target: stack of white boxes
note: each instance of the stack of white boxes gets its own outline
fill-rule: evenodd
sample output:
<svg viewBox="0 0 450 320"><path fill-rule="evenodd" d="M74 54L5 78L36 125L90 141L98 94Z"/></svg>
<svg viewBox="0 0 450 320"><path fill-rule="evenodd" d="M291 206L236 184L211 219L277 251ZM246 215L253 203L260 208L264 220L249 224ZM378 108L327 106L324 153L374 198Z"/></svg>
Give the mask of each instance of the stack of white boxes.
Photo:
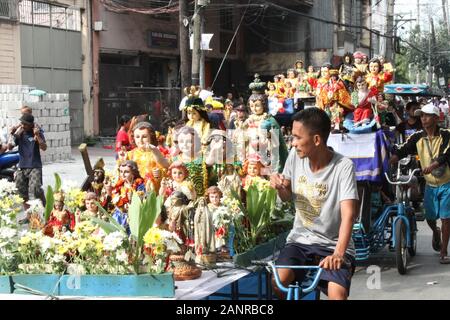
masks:
<svg viewBox="0 0 450 320"><path fill-rule="evenodd" d="M29 95L28 93L32 88L27 86L15 85L0 85L0 128L9 127L16 124L21 115L20 110L22 106L26 105L30 107L35 118L35 122L43 129L48 149L44 152L40 151L43 163L49 163L71 159L70 121L69 110L69 99L68 94L46 94L41 97Z"/></svg>

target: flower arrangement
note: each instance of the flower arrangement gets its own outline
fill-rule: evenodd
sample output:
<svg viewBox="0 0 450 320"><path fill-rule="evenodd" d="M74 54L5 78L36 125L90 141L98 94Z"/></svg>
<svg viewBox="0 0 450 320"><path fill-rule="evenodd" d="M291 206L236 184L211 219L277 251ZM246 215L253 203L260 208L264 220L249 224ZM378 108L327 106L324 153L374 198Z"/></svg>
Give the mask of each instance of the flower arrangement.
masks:
<svg viewBox="0 0 450 320"><path fill-rule="evenodd" d="M150 273L161 273L168 269L169 263L169 255L172 253L180 253L182 241L176 233L163 230L157 227L153 227L148 230L144 236L144 252L145 256L143 262L147 266Z"/></svg>
<svg viewBox="0 0 450 320"><path fill-rule="evenodd" d="M13 272L16 267L17 263L18 237L18 231L17 216L21 209L23 201L18 194L15 184L4 179L0 179L0 259L0 274L7 274Z"/></svg>
<svg viewBox="0 0 450 320"><path fill-rule="evenodd" d="M236 192L232 192L233 200L226 200L225 203L231 211L242 212L234 217L233 222L235 229L234 248L237 253L241 253L248 250L282 232L280 229L285 228L293 220L283 215L290 209L277 209L276 205L277 195L276 190L270 187L270 183L266 180L262 179L255 179L247 188L245 203Z"/></svg>
<svg viewBox="0 0 450 320"><path fill-rule="evenodd" d="M229 239L230 233L230 229L234 224L234 220L238 219L243 217L243 212L239 209L239 205L235 203L234 199L224 198L223 200L222 200L224 204L228 204L230 206L221 206L214 211L213 223L215 230L216 242L216 246L222 244L224 245Z"/></svg>
<svg viewBox="0 0 450 320"><path fill-rule="evenodd" d="M64 191L65 193L65 205L69 211L69 212L73 213L77 211L77 210L81 210L84 206L84 201L86 194L87 193L83 191L79 188L75 187Z"/></svg>

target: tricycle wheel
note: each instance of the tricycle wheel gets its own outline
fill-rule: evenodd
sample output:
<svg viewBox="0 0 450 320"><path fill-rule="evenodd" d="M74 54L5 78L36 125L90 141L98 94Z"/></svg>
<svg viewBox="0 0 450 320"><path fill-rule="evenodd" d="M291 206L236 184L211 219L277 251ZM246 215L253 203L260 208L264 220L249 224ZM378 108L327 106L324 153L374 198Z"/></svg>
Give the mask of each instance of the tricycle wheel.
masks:
<svg viewBox="0 0 450 320"><path fill-rule="evenodd" d="M416 255L417 241L417 233L415 221L414 222L412 218L410 221L410 231L411 245L412 246L408 247L408 252L411 257L415 256Z"/></svg>
<svg viewBox="0 0 450 320"><path fill-rule="evenodd" d="M407 269L407 260L408 252L407 247L406 232L406 228L405 224L402 219L398 219L395 225L395 237L396 235L395 241L396 261L398 272L402 275L406 273Z"/></svg>

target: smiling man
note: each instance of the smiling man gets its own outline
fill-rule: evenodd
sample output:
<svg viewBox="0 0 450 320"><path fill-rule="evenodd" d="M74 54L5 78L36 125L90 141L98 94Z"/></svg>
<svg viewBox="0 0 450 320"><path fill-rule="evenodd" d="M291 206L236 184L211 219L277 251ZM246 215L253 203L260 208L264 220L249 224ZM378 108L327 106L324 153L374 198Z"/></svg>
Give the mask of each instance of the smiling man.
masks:
<svg viewBox="0 0 450 320"><path fill-rule="evenodd" d="M415 111L414 115L420 117L423 129L416 132L409 137L405 143L396 150L390 160L391 163L395 163L409 154L418 154L420 159L420 163L426 183L424 197L425 217L428 224L433 231L432 244L433 249L440 252L440 263L445 264L450 264L450 259L447 248L450 236L450 130L441 128L438 125L440 113L439 108L430 103ZM442 229L442 240L441 237L441 231L437 226L437 220L441 219Z"/></svg>
<svg viewBox="0 0 450 320"><path fill-rule="evenodd" d="M271 185L278 190L279 197L284 201L295 201L296 214L293 228L288 237L286 247L280 252L276 265L318 265L325 269L321 276L319 287L332 299L347 299L354 269L354 246L351 239L353 223L356 213L358 196L354 165L352 161L331 150L327 146L327 140L330 133L331 121L323 110L316 108L310 108L293 115L292 142L292 149L287 160L283 173L271 175ZM286 287L294 281L302 282L305 276L304 270L279 269L280 280ZM276 293L281 297L281 292L275 289Z"/></svg>

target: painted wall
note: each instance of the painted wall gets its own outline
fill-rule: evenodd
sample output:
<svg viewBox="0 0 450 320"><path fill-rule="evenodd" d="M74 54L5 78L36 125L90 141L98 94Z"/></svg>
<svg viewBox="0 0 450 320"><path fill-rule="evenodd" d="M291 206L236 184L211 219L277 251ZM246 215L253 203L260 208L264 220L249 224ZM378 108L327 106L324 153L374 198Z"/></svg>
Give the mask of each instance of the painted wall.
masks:
<svg viewBox="0 0 450 320"><path fill-rule="evenodd" d="M21 84L21 64L20 41L20 32L19 25L14 23L4 22L0 21L0 84Z"/></svg>

